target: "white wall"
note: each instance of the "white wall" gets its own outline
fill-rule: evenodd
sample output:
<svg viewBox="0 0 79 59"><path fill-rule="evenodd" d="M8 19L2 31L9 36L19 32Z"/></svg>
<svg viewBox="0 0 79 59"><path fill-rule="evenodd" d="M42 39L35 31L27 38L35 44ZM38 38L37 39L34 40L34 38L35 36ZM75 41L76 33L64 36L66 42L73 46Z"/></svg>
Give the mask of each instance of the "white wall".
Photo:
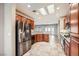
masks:
<svg viewBox="0 0 79 59"><path fill-rule="evenodd" d="M3 26L4 28L4 24L3 21L4 23L3 17L4 19L3 14L4 6L1 2L0 5L0 56L3 55L4 45L4 39L3 32L4 34L3 28L4 30Z"/></svg>
<svg viewBox="0 0 79 59"><path fill-rule="evenodd" d="M58 21L58 37L59 41L61 41L60 38L60 33L63 29L64 31L64 18L60 18Z"/></svg>
<svg viewBox="0 0 79 59"><path fill-rule="evenodd" d="M63 29L64 31L64 18L60 18L60 33Z"/></svg>
<svg viewBox="0 0 79 59"><path fill-rule="evenodd" d="M7 56L11 55L15 55L15 13L16 15L15 11L15 7L16 9L15 4L4 4L4 55L9 55Z"/></svg>

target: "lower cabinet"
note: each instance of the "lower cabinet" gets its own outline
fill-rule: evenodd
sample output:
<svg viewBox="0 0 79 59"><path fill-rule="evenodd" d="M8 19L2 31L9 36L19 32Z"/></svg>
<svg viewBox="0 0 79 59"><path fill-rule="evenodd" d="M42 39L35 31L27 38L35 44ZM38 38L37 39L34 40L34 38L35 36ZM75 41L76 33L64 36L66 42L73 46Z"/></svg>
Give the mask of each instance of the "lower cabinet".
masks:
<svg viewBox="0 0 79 59"><path fill-rule="evenodd" d="M48 42L49 40L49 35L48 34L44 34L43 38L44 36L43 41L44 41Z"/></svg>
<svg viewBox="0 0 79 59"><path fill-rule="evenodd" d="M36 36L36 40L37 42L41 42L43 39L43 34L37 34Z"/></svg>
<svg viewBox="0 0 79 59"><path fill-rule="evenodd" d="M69 56L70 54L70 47L69 43L65 40L64 49L66 55Z"/></svg>
<svg viewBox="0 0 79 59"><path fill-rule="evenodd" d="M71 56L79 56L79 42L75 41L78 39L74 37L71 37L71 49L70 53L71 51Z"/></svg>
<svg viewBox="0 0 79 59"><path fill-rule="evenodd" d="M67 57L68 56L79 56L79 37L71 36L70 37L70 43L69 40L68 42L66 38L64 41L64 51Z"/></svg>
<svg viewBox="0 0 79 59"><path fill-rule="evenodd" d="M32 40L34 43L37 42L44 42L42 41L47 42L49 41L49 34L36 34L32 36Z"/></svg>

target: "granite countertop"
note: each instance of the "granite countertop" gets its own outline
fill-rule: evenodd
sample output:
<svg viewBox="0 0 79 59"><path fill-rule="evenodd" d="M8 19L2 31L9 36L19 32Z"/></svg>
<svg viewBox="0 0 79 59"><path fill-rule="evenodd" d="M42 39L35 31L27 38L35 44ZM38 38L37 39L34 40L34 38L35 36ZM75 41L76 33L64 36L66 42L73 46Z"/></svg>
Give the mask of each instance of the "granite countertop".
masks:
<svg viewBox="0 0 79 59"><path fill-rule="evenodd" d="M52 47L50 44L51 43L45 42L38 42L34 44L33 44L31 48L28 52L23 55L24 56L65 56L65 54L61 47L61 45L57 43L58 44L54 44L56 45ZM39 50L39 51L38 52L38 50Z"/></svg>
<svg viewBox="0 0 79 59"><path fill-rule="evenodd" d="M40 32L32 32L32 35L39 34L48 34L50 33Z"/></svg>
<svg viewBox="0 0 79 59"><path fill-rule="evenodd" d="M60 33L60 36L61 34L64 38L65 39L69 42L70 42L70 37L65 37L63 33Z"/></svg>

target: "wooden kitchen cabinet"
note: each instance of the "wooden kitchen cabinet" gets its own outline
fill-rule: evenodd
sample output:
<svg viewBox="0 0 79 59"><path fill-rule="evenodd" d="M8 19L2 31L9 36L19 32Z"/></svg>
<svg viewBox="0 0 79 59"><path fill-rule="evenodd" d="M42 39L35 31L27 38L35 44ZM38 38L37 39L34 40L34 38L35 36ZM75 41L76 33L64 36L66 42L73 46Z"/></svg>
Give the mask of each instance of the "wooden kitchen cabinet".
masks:
<svg viewBox="0 0 79 59"><path fill-rule="evenodd" d="M31 25L31 29L34 29L34 21L31 19L26 18L20 15L16 15L16 20L18 20L24 22L28 22L26 23Z"/></svg>
<svg viewBox="0 0 79 59"><path fill-rule="evenodd" d="M34 28L34 21L32 20L30 20L30 23L33 30Z"/></svg>
<svg viewBox="0 0 79 59"><path fill-rule="evenodd" d="M22 16L18 15L16 15L16 20L22 20Z"/></svg>
<svg viewBox="0 0 79 59"><path fill-rule="evenodd" d="M73 37L71 37L71 49L70 53L71 51L71 56L79 56L79 42L76 40L79 40L79 38Z"/></svg>
<svg viewBox="0 0 79 59"><path fill-rule="evenodd" d="M37 42L41 42L43 39L43 35L41 34L37 34L36 36L36 40Z"/></svg>
<svg viewBox="0 0 79 59"><path fill-rule="evenodd" d="M66 24L68 21L67 20L67 16L62 17L64 18L64 29L66 29Z"/></svg>
<svg viewBox="0 0 79 59"><path fill-rule="evenodd" d="M69 56L70 54L70 44L65 38L64 50L66 55Z"/></svg>
<svg viewBox="0 0 79 59"><path fill-rule="evenodd" d="M44 36L43 40L47 42L49 41L48 38L49 40L49 35L48 34L44 34Z"/></svg>
<svg viewBox="0 0 79 59"><path fill-rule="evenodd" d="M71 27L71 31L72 33L76 33L79 34L79 4L72 4L71 6L71 10L70 19L71 17L70 21Z"/></svg>
<svg viewBox="0 0 79 59"><path fill-rule="evenodd" d="M34 21L30 19L27 19L28 24L30 24L32 29L34 29Z"/></svg>
<svg viewBox="0 0 79 59"><path fill-rule="evenodd" d="M64 20L64 29L68 29L66 28L70 25L69 22L70 24L70 15L65 15L67 16L63 16ZM69 24L69 25L68 25L68 24Z"/></svg>
<svg viewBox="0 0 79 59"><path fill-rule="evenodd" d="M70 17L70 25L71 29L70 38L71 38L70 45L71 46L70 49L70 55L73 56L79 56L79 4L78 3L74 4L71 4L70 10L71 8Z"/></svg>
<svg viewBox="0 0 79 59"><path fill-rule="evenodd" d="M32 40L34 43L37 42L48 42L49 40L49 34L36 34L32 36Z"/></svg>

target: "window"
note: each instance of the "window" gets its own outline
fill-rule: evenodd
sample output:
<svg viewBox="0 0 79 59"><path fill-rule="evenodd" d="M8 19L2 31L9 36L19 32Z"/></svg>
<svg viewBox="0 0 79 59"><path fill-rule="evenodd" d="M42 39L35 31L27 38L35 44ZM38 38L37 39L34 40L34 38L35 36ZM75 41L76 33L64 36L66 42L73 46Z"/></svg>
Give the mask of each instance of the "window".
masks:
<svg viewBox="0 0 79 59"><path fill-rule="evenodd" d="M49 26L48 31L48 32L52 31L50 30L51 28Z"/></svg>
<svg viewBox="0 0 79 59"><path fill-rule="evenodd" d="M56 26L58 25L38 25L36 26L35 27L35 31L38 32L46 33L51 34L56 34L57 33L57 29Z"/></svg>
<svg viewBox="0 0 79 59"><path fill-rule="evenodd" d="M54 28L52 26L51 31L54 32Z"/></svg>
<svg viewBox="0 0 79 59"><path fill-rule="evenodd" d="M48 31L46 26L45 31L46 33Z"/></svg>

